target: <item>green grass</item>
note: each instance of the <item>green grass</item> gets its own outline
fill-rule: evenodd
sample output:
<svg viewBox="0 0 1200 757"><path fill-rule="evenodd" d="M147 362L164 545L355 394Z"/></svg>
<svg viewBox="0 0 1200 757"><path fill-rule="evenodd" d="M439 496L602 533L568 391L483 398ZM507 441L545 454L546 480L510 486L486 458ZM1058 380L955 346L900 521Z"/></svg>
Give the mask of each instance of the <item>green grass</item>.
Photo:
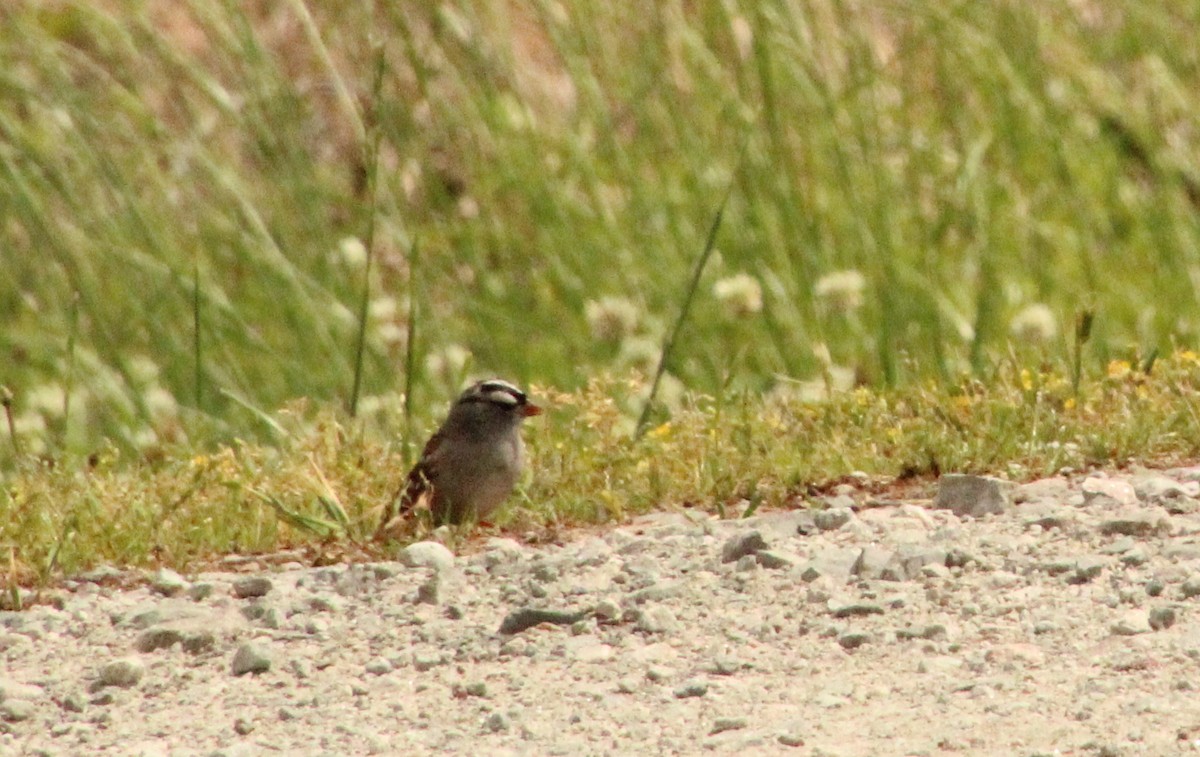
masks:
<svg viewBox="0 0 1200 757"><path fill-rule="evenodd" d="M34 575L102 560L180 562L227 548L261 549L358 528L397 476L464 377L491 373L565 393L564 407L599 414L628 392L622 380L595 389L593 376L653 375L669 341L650 432L636 442L627 439L642 404L631 396L593 426L553 416L538 444L542 467L528 498L540 523L635 511L657 500L719 502L740 492L766 495L851 470L927 470L919 451L932 445L944 470L1027 465L1017 447L982 443L1017 426L1053 436L1061 432L1000 409L1022 368L1092 390L1110 361L1197 347L1200 255L1200 158L1192 124L1200 106L1199 12L1175 2L1039 4L998 1L885 4L835 0L626 4L486 0L352 4L298 0L277 4L17 0L0 9L0 381L11 394L0 452L1 505L14 518L0 539ZM1190 396L1150 417L1183 431L1155 434L1134 411L1088 428L1082 405L1061 416L1086 460L1183 454L1191 444ZM770 447L811 443L761 424L780 413L771 399L808 383L878 389L791 411L779 423L837 439L838 456ZM856 426L854 396L891 405L881 418L898 436ZM672 443L717 456L670 468L647 445ZM989 412L953 422L954 397L980 397ZM602 426L613 430L582 460L570 456ZM1089 338L1076 343L1073 323L1094 312ZM730 186L709 259L705 238ZM910 407L947 418L905 419ZM279 414L303 397L311 411ZM680 403L684 390L717 400ZM1189 388L1183 361L1171 370Z"/></svg>
<svg viewBox="0 0 1200 757"><path fill-rule="evenodd" d="M536 390L548 413L526 425L531 473L491 528L547 539L563 527L617 521L656 508L686 506L735 517L759 507L806 507L818 493L853 474L866 473L873 482L865 490L887 493L911 481L910 493L930 495L937 471L988 472L1019 480L1096 466L1167 465L1195 458L1200 449L1200 357L1189 351L1156 361L1149 375L1124 361L1114 361L1104 376L1086 380L1076 395L1068 375L1005 366L984 382L967 380L961 389L947 390L933 382L880 392L860 388L814 400L803 395L824 390L819 384L761 395L738 391L719 397L689 395L669 418L635 440L632 434L646 379L594 380L577 393ZM256 553L303 547L317 559L351 555L382 556L387 548L371 541L385 502L397 492L405 472L402 446L392 430L401 421L398 407L379 423L350 419L340 410L297 404L277 416L282 438L274 445L239 442L200 454L174 447L155 457L125 457L114 445L104 449L80 469L27 456L9 475L0 496L0 543L10 547L13 578L25 584L43 583L100 564L197 568L230 551ZM412 539L425 533L415 522Z"/></svg>
<svg viewBox="0 0 1200 757"><path fill-rule="evenodd" d="M715 248L666 370L690 389L714 394L722 385L759 391L838 366L879 387L955 378L966 366L982 377L1007 354L1011 319L1031 304L1046 303L1057 327L1045 355L1065 360L1068 326L1084 308L1098 312L1087 361L1196 343L1200 157L1189 130L1200 103L1200 63L1190 32L1198 18L1177 4L908 3L897 7L837 0L656 4L649 10L555 2L384 3L374 8L298 0L266 9L207 2L120 4L23 0L5 8L0 26L0 255L0 348L26 447L89 453L105 437L127 450L179 439L271 438L261 416L299 396L354 405L411 387L422 419L470 371L573 389L605 370L648 369L644 343L661 344L724 189L735 182ZM712 294L716 281L747 273L761 286L761 310L735 316ZM627 299L636 316L627 331L595 338L586 305L607 296ZM814 294L822 277L846 269L864 276L855 305ZM404 370L409 304L425 315L410 376ZM364 290L375 302L358 355L360 315ZM353 237L371 242L369 271L354 250ZM418 238L422 265L409 265Z"/></svg>

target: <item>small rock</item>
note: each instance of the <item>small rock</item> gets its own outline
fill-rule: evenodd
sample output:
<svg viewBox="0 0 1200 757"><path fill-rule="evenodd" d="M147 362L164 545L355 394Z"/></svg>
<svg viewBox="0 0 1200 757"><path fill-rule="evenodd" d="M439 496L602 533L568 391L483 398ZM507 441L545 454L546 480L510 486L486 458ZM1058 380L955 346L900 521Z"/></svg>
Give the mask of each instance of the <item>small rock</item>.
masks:
<svg viewBox="0 0 1200 757"><path fill-rule="evenodd" d="M854 568L854 574L864 579L873 580L881 579L886 567L894 561L895 552L874 545L870 545L863 548L859 559Z"/></svg>
<svg viewBox="0 0 1200 757"><path fill-rule="evenodd" d="M753 555L760 550L768 550L769 546L758 530L733 535L725 543L722 548L722 563L734 562L747 555Z"/></svg>
<svg viewBox="0 0 1200 757"><path fill-rule="evenodd" d="M336 597L326 594L317 594L309 598L309 606L314 610L322 612L334 613L338 613L342 612L343 608L341 601Z"/></svg>
<svg viewBox="0 0 1200 757"><path fill-rule="evenodd" d="M239 717L235 719L234 726L234 730L237 734L245 736L254 731L255 727L253 722L243 717Z"/></svg>
<svg viewBox="0 0 1200 757"><path fill-rule="evenodd" d="M531 608L523 608L506 615L499 628L499 633L506 635L519 633L542 623L548 623L558 625L571 625L587 617L588 611L570 612Z"/></svg>
<svg viewBox="0 0 1200 757"><path fill-rule="evenodd" d="M1145 590L1148 596L1157 597L1161 595L1165 589L1165 585L1163 581L1157 578L1152 578L1145 583Z"/></svg>
<svg viewBox="0 0 1200 757"><path fill-rule="evenodd" d="M709 686L707 682L698 680L691 680L683 684L674 690L674 696L681 699L686 698L701 697L707 694Z"/></svg>
<svg viewBox="0 0 1200 757"><path fill-rule="evenodd" d="M268 671L271 667L272 661L265 647L256 642L247 642L238 649L233 659L231 667L233 675L240 676L249 673L260 673Z"/></svg>
<svg viewBox="0 0 1200 757"><path fill-rule="evenodd" d="M215 586L211 583L205 582L201 582L190 585L186 592L189 599L196 602L200 602L213 595L215 591Z"/></svg>
<svg viewBox="0 0 1200 757"><path fill-rule="evenodd" d="M1189 599L1200 595L1200 574L1191 574L1181 585L1182 598Z"/></svg>
<svg viewBox="0 0 1200 757"><path fill-rule="evenodd" d="M378 676L387 674L392 671L393 667L390 661L380 656L369 661L364 667L365 671L370 674Z"/></svg>
<svg viewBox="0 0 1200 757"><path fill-rule="evenodd" d="M509 730L511 726L511 722L508 716L499 712L494 712L485 719L485 728L488 732L497 733Z"/></svg>
<svg viewBox="0 0 1200 757"><path fill-rule="evenodd" d="M139 652L147 653L160 649L168 648L177 643L190 653L197 654L210 650L215 646L215 636L212 630L190 624L185 628L178 624L170 624L151 628L141 633L135 643L135 647Z"/></svg>
<svg viewBox="0 0 1200 757"><path fill-rule="evenodd" d="M634 629L648 633L670 633L678 630L679 625L673 612L666 607L656 606L640 611Z"/></svg>
<svg viewBox="0 0 1200 757"><path fill-rule="evenodd" d="M165 596L175 596L181 594L188 588L189 584L180 574L173 570L166 568L160 568L154 575L150 582L152 587L156 592Z"/></svg>
<svg viewBox="0 0 1200 757"><path fill-rule="evenodd" d="M948 555L947 551L938 547L930 547L918 545L904 545L895 554L890 564L884 569L880 577L886 580L910 580L918 578L922 575L922 571L926 566L935 565L945 566Z"/></svg>
<svg viewBox="0 0 1200 757"><path fill-rule="evenodd" d="M861 602L856 603L841 605L830 608L830 613L836 618L859 617L877 614L883 614L884 610L882 606L877 604Z"/></svg>
<svg viewBox="0 0 1200 757"><path fill-rule="evenodd" d="M925 578L944 579L950 577L950 569L945 564L939 563L932 563L920 567L920 575Z"/></svg>
<svg viewBox="0 0 1200 757"><path fill-rule="evenodd" d="M1143 537L1152 535L1161 530L1169 530L1169 522L1159 516L1149 513L1137 512L1102 521L1099 526L1100 533L1108 535L1117 534L1135 537Z"/></svg>
<svg viewBox="0 0 1200 757"><path fill-rule="evenodd" d="M455 556L450 550L440 543L432 541L424 541L411 544L402 549L399 554L399 561L407 567L429 567L439 571L444 571L453 567Z"/></svg>
<svg viewBox="0 0 1200 757"><path fill-rule="evenodd" d="M111 580L119 579L124 574L121 570L109 565L104 565L78 575L77 579L85 582L94 583L104 583Z"/></svg>
<svg viewBox="0 0 1200 757"><path fill-rule="evenodd" d="M243 599L261 597L266 595L273 589L273 585L271 581L265 577L259 576L244 576L234 581L232 588L234 596Z"/></svg>
<svg viewBox="0 0 1200 757"><path fill-rule="evenodd" d="M1123 564L1136 567L1144 564L1148 562L1150 558L1146 550L1142 545L1137 545L1122 555L1120 560Z"/></svg>
<svg viewBox="0 0 1200 757"><path fill-rule="evenodd" d="M424 672L440 665L445 661L440 654L427 651L419 651L413 654L413 668L419 672ZM502 647L501 652L505 651Z"/></svg>
<svg viewBox="0 0 1200 757"><path fill-rule="evenodd" d="M1158 474L1136 477L1132 483L1137 499L1150 504L1167 505L1171 500L1185 499L1189 498L1189 493L1182 484L1166 476Z"/></svg>
<svg viewBox="0 0 1200 757"><path fill-rule="evenodd" d="M837 585L845 584L853 574L861 556L863 550L858 548L828 548L819 551L809 560L805 564L801 573L801 578L809 583L823 576L828 578Z"/></svg>
<svg viewBox="0 0 1200 757"><path fill-rule="evenodd" d="M747 554L737 560L735 569L739 572L745 572L758 570L760 566L757 559L757 555L751 554Z"/></svg>
<svg viewBox="0 0 1200 757"><path fill-rule="evenodd" d="M484 698L488 696L488 691L486 682L482 681L473 681L465 683L455 683L452 687L452 693L457 698L475 697Z"/></svg>
<svg viewBox="0 0 1200 757"><path fill-rule="evenodd" d="M594 616L600 621L609 623L618 621L621 617L622 611L620 604L615 600L610 598L606 598L599 601L595 606L593 610Z"/></svg>
<svg viewBox="0 0 1200 757"><path fill-rule="evenodd" d="M1137 496L1133 486L1127 480L1095 477L1089 477L1081 484L1080 489L1083 495L1083 503L1085 507L1101 508L1128 507L1137 504Z"/></svg>
<svg viewBox="0 0 1200 757"><path fill-rule="evenodd" d="M657 683L663 683L667 681L675 675L675 671L667 667L655 665L647 669L646 674L646 678L652 682Z"/></svg>
<svg viewBox="0 0 1200 757"><path fill-rule="evenodd" d="M78 692L71 692L63 697L61 705L64 710L71 712L80 713L84 711L86 705L86 701L82 695Z"/></svg>
<svg viewBox="0 0 1200 757"><path fill-rule="evenodd" d="M419 604L439 605L441 601L441 589L440 572L434 571L432 575L418 587L416 602Z"/></svg>
<svg viewBox="0 0 1200 757"><path fill-rule="evenodd" d="M110 662L101 667L99 679L102 685L126 688L136 685L141 679L145 672L145 665L138 657L125 657Z"/></svg>
<svg viewBox="0 0 1200 757"><path fill-rule="evenodd" d="M1108 562L1106 558L1095 555L1090 555L1077 558L1066 582L1073 584L1081 584L1090 582L1102 573Z"/></svg>
<svg viewBox="0 0 1200 757"><path fill-rule="evenodd" d="M838 636L837 643L845 649L850 650L857 648L867 643L871 640L871 635L863 632L845 632Z"/></svg>
<svg viewBox="0 0 1200 757"><path fill-rule="evenodd" d="M938 482L938 490L932 506L937 509L948 509L960 516L980 517L985 514L1004 512L1011 508L1015 487L1013 483L992 477L950 473L941 475Z"/></svg>
<svg viewBox="0 0 1200 757"><path fill-rule="evenodd" d="M629 594L629 601L634 604L641 604L666 600L684 593L685 587L682 581L670 581L655 584Z"/></svg>
<svg viewBox="0 0 1200 757"><path fill-rule="evenodd" d="M1170 606L1164 606L1151 609L1148 618L1149 627L1155 631L1163 630L1169 628L1175 624L1177 620L1177 614L1175 608Z"/></svg>
<svg viewBox="0 0 1200 757"><path fill-rule="evenodd" d="M728 731L743 729L747 726L747 719L743 717L727 717L716 719L708 735L713 735Z"/></svg>
<svg viewBox="0 0 1200 757"><path fill-rule="evenodd" d="M784 569L788 569L799 563L800 559L798 556L785 552L773 550L759 550L755 556L758 564L764 568L773 570Z"/></svg>
<svg viewBox="0 0 1200 757"><path fill-rule="evenodd" d="M17 722L27 720L33 716L35 712L35 707L33 703L26 700L18 699L9 699L0 704L0 718L9 722Z"/></svg>
<svg viewBox="0 0 1200 757"><path fill-rule="evenodd" d="M0 703L9 699L19 699L34 700L39 698L43 695L43 691L40 687L21 683L5 678L0 678Z"/></svg>
<svg viewBox="0 0 1200 757"><path fill-rule="evenodd" d="M813 513L814 524L822 531L830 531L837 530L851 521L854 517L854 512L850 507L842 506L829 509L817 511Z"/></svg>
<svg viewBox="0 0 1200 757"><path fill-rule="evenodd" d="M713 662L708 671L718 675L732 675L740 670L742 666L737 660L729 657L719 656Z"/></svg>
<svg viewBox="0 0 1200 757"><path fill-rule="evenodd" d="M1114 634L1124 636L1131 636L1150 632L1152 629L1147 611L1142 610L1135 610L1128 612L1110 626L1110 631Z"/></svg>
<svg viewBox="0 0 1200 757"><path fill-rule="evenodd" d="M804 746L806 742L802 736L793 732L786 732L778 735L777 739L780 744L786 746L796 748Z"/></svg>

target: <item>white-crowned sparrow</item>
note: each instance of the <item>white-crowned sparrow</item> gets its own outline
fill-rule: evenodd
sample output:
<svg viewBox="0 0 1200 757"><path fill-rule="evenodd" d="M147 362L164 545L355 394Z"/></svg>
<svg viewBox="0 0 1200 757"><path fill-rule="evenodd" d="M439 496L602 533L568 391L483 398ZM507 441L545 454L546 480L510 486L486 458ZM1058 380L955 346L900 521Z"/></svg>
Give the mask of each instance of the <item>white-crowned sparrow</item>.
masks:
<svg viewBox="0 0 1200 757"><path fill-rule="evenodd" d="M428 441L419 460L409 473L400 494L386 509L379 533L386 537L396 520L427 500L436 524L456 524L484 519L499 506L514 488L523 466L523 445L519 427L524 418L541 414L541 408L529 402L525 393L506 381L491 379L473 384L458 397L441 426Z"/></svg>

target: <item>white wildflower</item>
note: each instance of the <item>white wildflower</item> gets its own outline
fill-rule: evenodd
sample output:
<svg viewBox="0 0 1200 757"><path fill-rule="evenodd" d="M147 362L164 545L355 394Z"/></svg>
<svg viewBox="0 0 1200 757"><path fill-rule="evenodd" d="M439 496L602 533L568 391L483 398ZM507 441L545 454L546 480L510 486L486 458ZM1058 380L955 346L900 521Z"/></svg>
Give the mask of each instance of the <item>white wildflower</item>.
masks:
<svg viewBox="0 0 1200 757"><path fill-rule="evenodd" d="M64 390L59 384L49 383L32 388L25 396L25 404L27 408L34 412L45 416L58 417L63 413L66 395Z"/></svg>
<svg viewBox="0 0 1200 757"><path fill-rule="evenodd" d="M143 395L143 401L149 414L155 423L160 423L166 420L174 419L178 413L178 404L175 397L167 390L159 386L155 386L146 390Z"/></svg>
<svg viewBox="0 0 1200 757"><path fill-rule="evenodd" d="M817 280L814 287L814 295L834 312L845 314L852 312L863 305L866 280L862 273L856 270L851 269L828 273Z"/></svg>
<svg viewBox="0 0 1200 757"><path fill-rule="evenodd" d="M145 355L135 355L129 359L126 366L128 374L133 383L142 386L154 383L158 380L160 369L153 359Z"/></svg>
<svg viewBox="0 0 1200 757"><path fill-rule="evenodd" d="M585 316L593 336L597 340L609 342L619 342L636 330L639 314L638 309L634 303L627 299L619 297L607 296L597 301L588 301L585 305Z"/></svg>
<svg viewBox="0 0 1200 757"><path fill-rule="evenodd" d="M39 413L30 411L21 414L14 417L13 422L13 430L18 437L44 434L47 429L45 418Z"/></svg>
<svg viewBox="0 0 1200 757"><path fill-rule="evenodd" d="M660 357L660 345L652 340L642 337L631 337L622 342L617 359L620 366L636 370L645 376L649 376L656 370Z"/></svg>
<svg viewBox="0 0 1200 757"><path fill-rule="evenodd" d="M399 311L399 306L396 299L390 296L382 296L371 300L368 304L368 314L370 319L381 322L394 321Z"/></svg>
<svg viewBox="0 0 1200 757"><path fill-rule="evenodd" d="M718 280L713 287L714 295L728 316L735 318L743 318L761 311L763 304L761 283L754 277L744 272Z"/></svg>
<svg viewBox="0 0 1200 757"><path fill-rule="evenodd" d="M402 347L407 344L407 332L403 326L394 322L388 322L377 325L373 330L374 336L383 344L389 347Z"/></svg>
<svg viewBox="0 0 1200 757"><path fill-rule="evenodd" d="M748 20L742 15L733 16L730 22L731 30L739 60L744 62L749 59L753 51L753 30Z"/></svg>
<svg viewBox="0 0 1200 757"><path fill-rule="evenodd" d="M431 353L425 359L426 369L429 374L446 383L458 382L471 356L469 349L457 344L450 344L438 352Z"/></svg>
<svg viewBox="0 0 1200 757"><path fill-rule="evenodd" d="M342 239L338 244L338 254L342 262L349 267L354 268L361 268L367 263L367 250L363 242L356 237L349 236Z"/></svg>
<svg viewBox="0 0 1200 757"><path fill-rule="evenodd" d="M1013 317L1010 323L1010 330L1013 337L1019 340L1036 344L1048 343L1058 335L1058 324L1054 314L1050 307L1042 303L1034 303L1026 306Z"/></svg>

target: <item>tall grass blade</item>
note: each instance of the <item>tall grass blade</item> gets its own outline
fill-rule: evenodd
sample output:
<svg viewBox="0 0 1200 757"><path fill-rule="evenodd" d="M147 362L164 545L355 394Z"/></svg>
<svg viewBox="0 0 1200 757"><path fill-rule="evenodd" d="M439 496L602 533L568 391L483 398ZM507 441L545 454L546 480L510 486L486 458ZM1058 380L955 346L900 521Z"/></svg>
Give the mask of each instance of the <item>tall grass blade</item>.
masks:
<svg viewBox="0 0 1200 757"><path fill-rule="evenodd" d="M420 269L421 252L420 237L414 240L409 258L409 308L406 332L404 395L404 458L406 463L411 462L413 458L412 454L413 424L413 393L415 386L417 325L419 316L418 299L418 284Z"/></svg>
<svg viewBox="0 0 1200 757"><path fill-rule="evenodd" d="M77 290L72 297L70 309L68 339L66 351L66 367L64 385L62 414L63 424L60 433L60 446L65 448L66 441L69 429L71 396L74 388L76 353L76 347L78 335L79 320L80 296Z"/></svg>
<svg viewBox="0 0 1200 757"><path fill-rule="evenodd" d="M375 66L371 92L372 96L369 130L363 142L363 164L366 178L365 185L368 203L367 224L363 242L366 252L366 259L363 268L363 281L358 314L358 328L354 361L353 382L349 405L350 417L356 417L361 388L370 297L372 267L375 251L375 239L378 210L377 185L380 146L382 137L382 129L379 123L378 111L382 96L382 84L387 64L382 45L376 44Z"/></svg>
<svg viewBox="0 0 1200 757"><path fill-rule="evenodd" d="M199 259L197 255L193 260L193 284L192 291L193 363L194 373L193 377L194 403L196 409L201 411L203 394L202 386L203 369L201 323L201 305L199 267Z"/></svg>
<svg viewBox="0 0 1200 757"><path fill-rule="evenodd" d="M684 299L678 315L663 344L648 395L636 425L634 437L639 438L644 434L663 374L673 351L677 337L688 315L703 272L713 252L718 231L738 174L736 169L731 177L728 185L710 226L705 245L694 266L690 280L684 294Z"/></svg>

